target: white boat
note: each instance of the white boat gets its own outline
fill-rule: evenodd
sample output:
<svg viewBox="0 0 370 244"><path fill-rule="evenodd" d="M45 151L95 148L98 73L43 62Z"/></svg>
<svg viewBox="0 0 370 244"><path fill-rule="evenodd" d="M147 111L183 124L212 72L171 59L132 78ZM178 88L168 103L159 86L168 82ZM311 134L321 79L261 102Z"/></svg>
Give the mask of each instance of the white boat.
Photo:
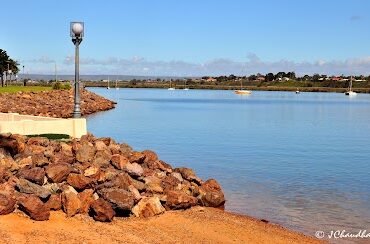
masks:
<svg viewBox="0 0 370 244"><path fill-rule="evenodd" d="M115 83L116 90L119 90L119 88L117 84L118 82L117 78L116 81L116 85Z"/></svg>
<svg viewBox="0 0 370 244"><path fill-rule="evenodd" d="M240 95L248 95L252 94L252 91L248 90L243 90L242 84L242 80L240 80L240 84L241 86L240 90L235 90L234 93Z"/></svg>
<svg viewBox="0 0 370 244"><path fill-rule="evenodd" d="M174 86L173 88L172 85L172 81L170 79L170 88L169 86L168 90L175 90Z"/></svg>
<svg viewBox="0 0 370 244"><path fill-rule="evenodd" d="M300 94L300 91L298 89L294 92L297 94Z"/></svg>
<svg viewBox="0 0 370 244"><path fill-rule="evenodd" d="M358 94L356 92L352 91L352 75L350 81L349 89L346 93L345 91L345 95L350 96L355 96Z"/></svg>
<svg viewBox="0 0 370 244"><path fill-rule="evenodd" d="M184 88L183 90L189 90L188 86L187 88L186 85L186 81L185 79Z"/></svg>
<svg viewBox="0 0 370 244"><path fill-rule="evenodd" d="M109 77L108 75L107 88L108 89L110 89L109 82Z"/></svg>

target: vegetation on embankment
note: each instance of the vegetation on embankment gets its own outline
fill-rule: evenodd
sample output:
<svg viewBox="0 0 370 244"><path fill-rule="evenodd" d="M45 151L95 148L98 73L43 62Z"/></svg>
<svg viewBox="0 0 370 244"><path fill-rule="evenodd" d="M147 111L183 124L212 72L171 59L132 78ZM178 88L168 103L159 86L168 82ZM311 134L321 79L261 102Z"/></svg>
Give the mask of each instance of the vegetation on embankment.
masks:
<svg viewBox="0 0 370 244"><path fill-rule="evenodd" d="M307 81L309 82L285 81L287 82L247 82L243 83L243 88L245 89L267 91L294 91L298 89L304 92L334 92L343 93L349 89L345 87L328 86L324 86ZM170 82L144 82L142 81L133 83L128 81L122 81L117 83L117 86L121 88L155 88L166 89L170 87ZM240 89L240 85L235 84L213 84L191 83L187 83L186 87L193 89L199 89L222 90L235 90ZM370 93L370 86L360 86L355 81L353 90L360 93ZM84 82L86 87L107 87L107 82ZM172 83L172 87L174 87L177 89L182 89L186 86L183 81L182 84L177 83Z"/></svg>
<svg viewBox="0 0 370 244"><path fill-rule="evenodd" d="M52 87L50 86L8 86L4 87L0 87L0 93L9 93L26 92L35 92L48 91L52 90Z"/></svg>

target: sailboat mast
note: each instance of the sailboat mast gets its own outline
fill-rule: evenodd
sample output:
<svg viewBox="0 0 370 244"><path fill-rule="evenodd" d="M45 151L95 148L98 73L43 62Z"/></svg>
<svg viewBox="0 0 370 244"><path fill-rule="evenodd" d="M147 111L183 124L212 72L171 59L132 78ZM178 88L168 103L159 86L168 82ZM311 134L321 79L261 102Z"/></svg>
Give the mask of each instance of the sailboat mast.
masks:
<svg viewBox="0 0 370 244"><path fill-rule="evenodd" d="M352 91L352 81L353 77L351 75L350 82L350 91Z"/></svg>

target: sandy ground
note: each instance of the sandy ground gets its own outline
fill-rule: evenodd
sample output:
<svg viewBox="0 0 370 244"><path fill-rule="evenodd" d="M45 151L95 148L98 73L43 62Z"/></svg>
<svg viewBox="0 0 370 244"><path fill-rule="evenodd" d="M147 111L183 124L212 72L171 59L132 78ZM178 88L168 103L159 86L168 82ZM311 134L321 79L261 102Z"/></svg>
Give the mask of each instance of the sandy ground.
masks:
<svg viewBox="0 0 370 244"><path fill-rule="evenodd" d="M111 223L104 223L96 222L86 216L76 216L72 218L66 218L64 212L52 212L49 221L39 222L32 220L20 213L14 213L0 217L0 243L118 243L322 243L312 238L287 230L279 226L270 224L251 218L209 208L196 207L185 211L169 211L162 215L146 219L130 218L117 218Z"/></svg>

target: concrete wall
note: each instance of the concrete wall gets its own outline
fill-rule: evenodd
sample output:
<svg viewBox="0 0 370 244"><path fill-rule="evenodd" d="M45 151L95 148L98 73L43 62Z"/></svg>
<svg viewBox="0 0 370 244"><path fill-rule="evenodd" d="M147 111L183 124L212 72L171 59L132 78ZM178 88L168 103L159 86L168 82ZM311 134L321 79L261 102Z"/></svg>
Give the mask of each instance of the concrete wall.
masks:
<svg viewBox="0 0 370 244"><path fill-rule="evenodd" d="M75 138L79 138L87 133L86 119L82 118L76 119L65 119L53 118L37 116L24 115L20 115L16 113L0 113L0 133L9 133L26 135L47 134L66 134L70 136Z"/></svg>

